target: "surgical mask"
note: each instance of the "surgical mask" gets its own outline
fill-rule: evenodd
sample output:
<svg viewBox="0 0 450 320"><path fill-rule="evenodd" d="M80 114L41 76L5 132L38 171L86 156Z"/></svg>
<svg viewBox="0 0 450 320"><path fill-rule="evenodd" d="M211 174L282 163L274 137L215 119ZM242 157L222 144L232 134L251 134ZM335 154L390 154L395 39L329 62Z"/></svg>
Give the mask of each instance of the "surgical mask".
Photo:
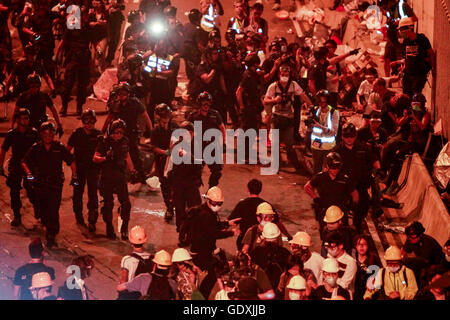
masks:
<svg viewBox="0 0 450 320"><path fill-rule="evenodd" d="M395 273L399 271L401 267L399 266L397 267L387 267L389 271L389 272L394 273Z"/></svg>
<svg viewBox="0 0 450 320"><path fill-rule="evenodd" d="M331 287L335 287L337 283L337 279L334 277L326 277L325 280Z"/></svg>
<svg viewBox="0 0 450 320"><path fill-rule="evenodd" d="M338 255L339 251L339 249L338 248L334 248L332 249L328 249L328 253L333 257L336 257Z"/></svg>
<svg viewBox="0 0 450 320"><path fill-rule="evenodd" d="M299 293L290 291L288 295L290 300L300 300L300 295Z"/></svg>
<svg viewBox="0 0 450 320"><path fill-rule="evenodd" d="M221 206L211 206L211 210L214 212L218 212L220 210Z"/></svg>
<svg viewBox="0 0 450 320"><path fill-rule="evenodd" d="M285 83L287 83L289 81L289 77L280 77L280 82Z"/></svg>

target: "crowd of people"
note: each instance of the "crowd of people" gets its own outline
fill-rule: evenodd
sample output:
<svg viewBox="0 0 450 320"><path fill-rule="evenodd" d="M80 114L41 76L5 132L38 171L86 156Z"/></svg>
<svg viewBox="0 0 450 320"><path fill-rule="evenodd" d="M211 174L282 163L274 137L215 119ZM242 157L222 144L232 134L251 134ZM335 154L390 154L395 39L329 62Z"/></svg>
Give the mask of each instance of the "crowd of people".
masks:
<svg viewBox="0 0 450 320"><path fill-rule="evenodd" d="M251 6L244 0L233 1L234 13L223 36L214 21L224 14L220 0L201 0L198 9L189 10L187 25L182 25L177 19L177 9L167 0L141 0L139 9L127 12L128 25L121 36L125 6L122 0L0 1L0 66L4 83L4 99L17 100L10 128L0 151L0 175L6 175L3 168L7 152L12 149L6 184L10 189L13 228L21 225L20 188L25 188L36 218L45 226L46 247L57 247L56 237L59 232L59 210L64 182L63 162L72 168L73 207L76 223L95 235L99 211L99 194L103 199L102 214L108 239L118 239L113 224L114 193L120 202L120 238L132 244L133 252L122 259L120 283L117 287L118 299L288 299L292 300L353 299L448 299L448 287L438 281L448 269L450 243L443 248L415 221L406 228L407 240L403 248L392 246L386 250L384 268L366 233L365 219L370 211L376 221L383 213L382 206L402 206L383 197L397 192L400 187L397 182L404 158L411 152L423 153L431 128L431 117L422 91L429 73L435 71L432 47L426 36L414 31L416 17L411 10L398 10L399 1L378 1L382 11L388 18L384 78L372 66L353 73L346 67L345 59L360 52L357 48L339 56L334 53L341 42L337 32L331 32L330 38L318 47L310 47L303 39L290 43L279 35L269 41L269 23L263 18L264 6L259 0ZM278 130L280 143L296 173L311 176L303 189L312 199L322 243L320 253L311 252L311 236L301 231L291 236L273 206L259 197L263 185L254 178L248 184L249 197L239 202L227 220L222 221L217 217L225 198L219 186L224 164L209 164L209 187L204 204L200 192L204 162L173 163L172 151L180 141L171 137L174 130L181 127L191 134L184 138L193 144L195 122L202 123L202 131L217 129L222 133L223 141L202 142L202 151L216 143L226 149L225 128ZM171 254L164 250L152 254L145 252L146 234L142 226L129 227L131 205L127 183L145 183L151 175L143 163L139 146L142 135L148 139L166 208L165 219L169 223L174 217L179 238L178 248ZM92 258L80 257L71 262L83 271L75 278L76 290L63 286L52 296L54 271L42 262L42 243L35 239L30 246L31 262L18 270L14 281L16 298L25 299L89 299L84 282L93 267ZM116 63L118 81L107 102L108 114L101 128L96 128L97 114L84 106L96 80L104 70ZM66 145L58 140L64 133L63 124L76 82L76 112L82 123L70 136ZM23 50L23 58L14 61L8 20L17 29ZM216 246L216 240L236 236L237 254L232 259ZM363 114L364 126L358 129L339 115L341 110L351 110ZM309 173L294 147L302 143L313 158L313 172ZM176 96L181 58L189 81L183 97ZM177 124L172 113L180 99L193 110ZM83 198L86 186L88 197L88 223L83 219ZM393 81L401 81L402 92L389 89ZM246 151L256 143L256 138L246 137ZM58 112L53 101L60 94L62 103ZM282 233L289 239L290 249L283 247ZM301 120L307 125L306 135L301 135ZM368 7L368 1L359 1L361 10ZM52 113L55 123L48 121L47 109ZM43 78L47 84L47 91L41 90ZM335 10L346 1L335 1ZM375 267L379 270L373 278L369 276ZM252 164L248 150L245 161ZM302 110L307 112L307 118L302 120Z"/></svg>

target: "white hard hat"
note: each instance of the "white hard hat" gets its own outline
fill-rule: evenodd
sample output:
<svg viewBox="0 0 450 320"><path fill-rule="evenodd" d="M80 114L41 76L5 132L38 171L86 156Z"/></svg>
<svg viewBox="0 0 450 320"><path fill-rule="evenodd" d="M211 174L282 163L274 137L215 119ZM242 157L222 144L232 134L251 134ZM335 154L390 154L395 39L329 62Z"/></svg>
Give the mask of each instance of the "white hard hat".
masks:
<svg viewBox="0 0 450 320"><path fill-rule="evenodd" d="M29 288L30 290L35 289L48 287L53 285L53 281L52 281L49 273L45 272L41 272L33 275L32 280L32 284Z"/></svg>
<svg viewBox="0 0 450 320"><path fill-rule="evenodd" d="M152 261L157 264L160 269L166 269L170 266L172 265L171 256L168 252L164 250L159 250L155 255L153 260Z"/></svg>
<svg viewBox="0 0 450 320"><path fill-rule="evenodd" d="M172 262L181 262L185 261L192 260L192 258L188 251L186 249L182 248L178 248L174 250L172 257Z"/></svg>
<svg viewBox="0 0 450 320"><path fill-rule="evenodd" d="M130 243L135 244L144 244L147 240L146 234L144 229L140 226L134 226L131 230L129 235L129 239Z"/></svg>
<svg viewBox="0 0 450 320"><path fill-rule="evenodd" d="M390 246L386 251L384 257L386 261L397 261L402 260L402 254L400 249L396 246Z"/></svg>
<svg viewBox="0 0 450 320"><path fill-rule="evenodd" d="M322 270L323 271L329 273L338 273L339 271L338 261L336 259L332 258L328 258L323 261Z"/></svg>
<svg viewBox="0 0 450 320"><path fill-rule="evenodd" d="M266 240L273 240L277 239L280 235L281 233L277 225L273 223L269 222L264 225L262 235Z"/></svg>
<svg viewBox="0 0 450 320"><path fill-rule="evenodd" d="M158 177L156 176L155 176L148 178L146 181L146 183L150 188L155 189L160 189L161 185L161 184Z"/></svg>
<svg viewBox="0 0 450 320"><path fill-rule="evenodd" d="M293 239L288 242L291 244L296 244L302 246L307 246L307 247L311 246L311 238L309 234L305 232L298 232L294 235Z"/></svg>
<svg viewBox="0 0 450 320"><path fill-rule="evenodd" d="M269 203L265 202L259 204L256 211L257 216L258 214L269 215L273 215L275 214L272 207Z"/></svg>
<svg viewBox="0 0 450 320"><path fill-rule="evenodd" d="M297 275L298 276L293 276L286 287L287 289L304 290L306 289L306 283L305 279L301 276Z"/></svg>
<svg viewBox="0 0 450 320"><path fill-rule="evenodd" d="M222 191L219 187L215 186L214 186L207 191L206 198L212 201L218 202L222 202L224 201L224 197Z"/></svg>

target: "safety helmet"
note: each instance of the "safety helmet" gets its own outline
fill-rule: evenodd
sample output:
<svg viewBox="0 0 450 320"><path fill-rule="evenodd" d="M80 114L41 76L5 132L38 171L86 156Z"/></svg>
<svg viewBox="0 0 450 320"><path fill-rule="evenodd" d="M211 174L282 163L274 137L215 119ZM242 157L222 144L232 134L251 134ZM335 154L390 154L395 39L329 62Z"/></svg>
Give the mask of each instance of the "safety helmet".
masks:
<svg viewBox="0 0 450 320"><path fill-rule="evenodd" d="M329 95L329 91L325 89L322 89L318 91L315 96L317 98L324 97L328 98L327 99L328 102Z"/></svg>
<svg viewBox="0 0 450 320"><path fill-rule="evenodd" d="M91 118L95 120L96 122L97 118L96 120L96 114L94 110L92 109L87 109L83 111L81 115L81 120L84 121L84 119Z"/></svg>
<svg viewBox="0 0 450 320"><path fill-rule="evenodd" d="M404 17L406 18L402 18L399 22L398 29L409 27L408 28L414 27L414 21L412 17Z"/></svg>
<svg viewBox="0 0 450 320"><path fill-rule="evenodd" d="M114 90L116 93L122 91L127 91L128 93L131 92L131 88L130 84L129 84L126 82L121 82L115 86Z"/></svg>
<svg viewBox="0 0 450 320"><path fill-rule="evenodd" d="M40 126L40 127L39 131L42 132L46 130L49 130L53 132L53 134L56 130L55 126L52 122L46 121L48 122L43 122Z"/></svg>
<svg viewBox="0 0 450 320"><path fill-rule="evenodd" d="M198 26L200 23L202 16L201 12L198 9L194 8L195 9L191 9L188 14L188 18L191 23Z"/></svg>
<svg viewBox="0 0 450 320"><path fill-rule="evenodd" d="M28 86L37 85L41 86L41 78L38 74L34 73L29 75L28 74L27 80L27 84Z"/></svg>
<svg viewBox="0 0 450 320"><path fill-rule="evenodd" d="M112 134L115 130L120 129L126 129L126 123L121 119L117 119L112 122L110 127L110 131Z"/></svg>
<svg viewBox="0 0 450 320"><path fill-rule="evenodd" d="M158 104L155 108L155 115L156 115L161 118L168 119L166 118L170 118L172 111L170 107L166 104L164 103L160 103L162 104Z"/></svg>
<svg viewBox="0 0 450 320"><path fill-rule="evenodd" d="M155 255L153 260L152 261L157 264L160 269L168 269L168 267L172 265L172 258L170 254L167 251L163 250L159 250Z"/></svg>
<svg viewBox="0 0 450 320"><path fill-rule="evenodd" d="M409 224L408 225L405 229L405 233L406 235L410 235L414 234L419 236L423 234L425 231L425 229L422 224L418 221L414 221Z"/></svg>
<svg viewBox="0 0 450 320"><path fill-rule="evenodd" d="M30 287L29 288L30 290L35 289L43 288L51 286L54 284L49 273L45 272L41 272L34 274L32 277L32 283Z"/></svg>
<svg viewBox="0 0 450 320"><path fill-rule="evenodd" d="M339 271L339 267L338 262L336 259L332 258L328 258L324 260L322 266L322 271L329 273L338 273Z"/></svg>
<svg viewBox="0 0 450 320"><path fill-rule="evenodd" d="M235 40L235 37L237 33L236 30L232 29L233 28L228 28L225 34L225 39L227 42L231 42Z"/></svg>
<svg viewBox="0 0 450 320"><path fill-rule="evenodd" d="M205 91L201 93L200 93L197 98L197 103L200 104L205 101L207 101L212 103L213 99L211 95L211 94L206 91Z"/></svg>
<svg viewBox="0 0 450 320"><path fill-rule="evenodd" d="M211 39L219 38L220 40L220 34L219 30L215 29L213 30L210 32L209 32L208 36L208 40L213 40Z"/></svg>
<svg viewBox="0 0 450 320"><path fill-rule="evenodd" d="M322 220L327 223L334 223L338 221L343 218L344 214L342 210L337 206L333 206L335 205L331 206L326 210L325 218Z"/></svg>
<svg viewBox="0 0 450 320"><path fill-rule="evenodd" d="M145 231L143 227L136 225L138 226L134 226L130 231L129 235L129 239L130 243L135 244L137 245L146 243L147 239Z"/></svg>
<svg viewBox="0 0 450 320"><path fill-rule="evenodd" d="M256 213L258 215L262 214L267 215L273 215L275 214L272 207L269 203L265 202L263 202L257 206Z"/></svg>
<svg viewBox="0 0 450 320"><path fill-rule="evenodd" d="M300 246L304 246L308 247L311 246L311 238L309 234L305 232L297 232L294 236L292 240L289 241L290 244L295 244Z"/></svg>
<svg viewBox="0 0 450 320"><path fill-rule="evenodd" d="M212 201L217 202L222 202L224 201L224 197L222 191L219 187L215 186L214 186L207 191L206 198Z"/></svg>
<svg viewBox="0 0 450 320"><path fill-rule="evenodd" d="M280 235L281 233L277 225L273 223L269 222L264 225L262 235L266 240L273 241L277 239Z"/></svg>
<svg viewBox="0 0 450 320"><path fill-rule="evenodd" d="M340 155L336 152L329 152L325 159L327 167L333 169L338 169L342 167L342 159Z"/></svg>
<svg viewBox="0 0 450 320"><path fill-rule="evenodd" d="M143 64L144 60L142 55L138 53L134 53L127 57L127 63L129 68L131 69L135 69L139 67Z"/></svg>
<svg viewBox="0 0 450 320"><path fill-rule="evenodd" d="M419 102L423 104L425 104L427 101L425 97L422 93L415 93L412 98L412 102Z"/></svg>
<svg viewBox="0 0 450 320"><path fill-rule="evenodd" d="M400 249L396 246L390 246L386 251L384 257L386 261L397 261L402 260L402 254Z"/></svg>
<svg viewBox="0 0 450 320"><path fill-rule="evenodd" d="M301 276L300 275L296 275L291 278L287 286L286 287L287 289L302 290L306 290L306 283L305 279Z"/></svg>
<svg viewBox="0 0 450 320"><path fill-rule="evenodd" d="M140 11L138 10L133 10L128 13L128 23L132 24L134 22L140 19Z"/></svg>
<svg viewBox="0 0 450 320"><path fill-rule="evenodd" d="M342 136L353 137L354 137L357 135L357 131L355 126L353 123L349 122L348 122L344 124L342 128Z"/></svg>
<svg viewBox="0 0 450 320"><path fill-rule="evenodd" d="M24 53L27 54L31 54L35 55L36 54L36 50L34 46L30 44L27 44L24 48Z"/></svg>
<svg viewBox="0 0 450 320"><path fill-rule="evenodd" d="M255 65L257 66L260 65L261 61L259 57L256 53L250 53L245 57L244 62L247 67L251 67Z"/></svg>
<svg viewBox="0 0 450 320"><path fill-rule="evenodd" d="M25 108L19 108L15 114L14 115L15 118L20 118L18 117L23 116L25 115L29 117L30 117L30 113L29 109Z"/></svg>
<svg viewBox="0 0 450 320"><path fill-rule="evenodd" d="M185 261L192 260L192 258L188 251L184 248L178 248L174 250L172 257L172 263L177 262L181 262Z"/></svg>
<svg viewBox="0 0 450 320"><path fill-rule="evenodd" d="M163 12L166 17L174 18L176 17L177 9L176 7L170 5L166 7Z"/></svg>

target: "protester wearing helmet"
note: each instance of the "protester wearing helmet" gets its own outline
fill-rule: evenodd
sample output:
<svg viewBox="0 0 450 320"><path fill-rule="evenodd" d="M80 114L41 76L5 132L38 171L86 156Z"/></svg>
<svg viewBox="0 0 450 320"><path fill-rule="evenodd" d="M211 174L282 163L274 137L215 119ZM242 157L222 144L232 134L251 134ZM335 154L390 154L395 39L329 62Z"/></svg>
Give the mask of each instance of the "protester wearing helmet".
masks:
<svg viewBox="0 0 450 320"><path fill-rule="evenodd" d="M301 276L297 275L292 277L289 281L288 285L286 287L288 294L289 300L305 300L306 296L306 283L305 279Z"/></svg>
<svg viewBox="0 0 450 320"><path fill-rule="evenodd" d="M99 169L92 161L95 151L101 135L101 131L95 128L95 124L97 120L95 111L91 109L83 110L81 117L82 126L74 130L69 139L67 145L69 152L73 149L79 183L79 185L74 186L73 195L73 208L77 224L81 226L86 226L83 216L83 197L85 186L87 184L88 201L87 205L88 211L89 232L95 232L95 227L98 217L98 191Z"/></svg>
<svg viewBox="0 0 450 320"><path fill-rule="evenodd" d="M8 164L8 176L5 184L10 188L11 206L14 218L11 222L11 226L19 226L21 223L21 216L20 211L22 204L20 197L20 192L22 185L26 189L28 198L33 205L35 217L38 218L39 214L34 191L31 185L24 176L20 163L22 159L32 145L40 140L39 134L37 130L30 126L30 113L28 109L23 108L19 108L14 115L15 121L17 124L17 128L8 131L0 149L0 175L6 177L4 169L4 164L7 152L11 147L12 155Z"/></svg>
<svg viewBox="0 0 450 320"><path fill-rule="evenodd" d="M54 284L50 276L47 272L41 272L33 275L32 279L32 283L28 290L30 290L34 300L56 300L56 296L52 295L51 291Z"/></svg>
<svg viewBox="0 0 450 320"><path fill-rule="evenodd" d="M120 230L122 240L128 240L128 223L130 218L131 204L129 198L127 182L127 174L126 169L128 168L131 176L136 176L129 152L129 145L128 140L125 135L126 125L123 120L117 119L112 122L109 131L109 135L101 140L97 146L93 158L93 162L97 164L101 164L100 181L100 191L104 199L104 205L101 210L102 215L106 225L106 231L108 239L115 240L116 236L112 222L113 216L114 199L113 194L116 193L121 206L120 215L122 222Z"/></svg>
<svg viewBox="0 0 450 320"><path fill-rule="evenodd" d="M188 251L184 248L178 248L173 251L172 257L172 262L174 265L175 274L172 278L176 280L178 287L178 291L180 295L180 300L192 300L200 298L205 299L198 290L199 284L199 270L192 262L192 258Z"/></svg>
<svg viewBox="0 0 450 320"><path fill-rule="evenodd" d="M304 232L297 232L294 236L289 242L292 254L300 257L303 262L304 268L312 271L319 285L322 281L321 277L322 265L324 258L320 254L316 252L312 252L310 248L311 246L311 237L308 233Z"/></svg>
<svg viewBox="0 0 450 320"><path fill-rule="evenodd" d="M326 165L324 171L316 174L306 184L304 189L314 202L314 208L317 221L319 222L320 230L321 231L325 225L323 220L326 210L333 205L341 208L346 213L350 198L354 206L358 203L358 193L355 188L351 183L349 178L341 172L342 163L342 159L338 153L330 152L326 157L325 161ZM344 223L348 224L346 214L344 217Z"/></svg>
<svg viewBox="0 0 450 320"><path fill-rule="evenodd" d="M193 123L200 122L202 126L201 137L208 130L213 129L220 130L222 137L222 141L213 141L209 143L207 141L203 141L202 146L202 153L207 147L211 148L212 143L216 145L216 150L223 151L226 141L225 125L221 114L217 110L212 108L214 103L212 95L204 90L197 98L197 104L199 108L198 111L194 111L189 115L188 120ZM222 175L223 164L219 163L207 164L211 173L208 182L210 188L219 184L219 181ZM217 154L213 153L212 156L217 158ZM223 156L221 152L220 157Z"/></svg>
<svg viewBox="0 0 450 320"><path fill-rule="evenodd" d="M380 269L372 283L368 283L366 292L364 295L364 300L412 300L415 296L418 290L416 279L412 270L403 265L402 260L402 254L400 249L395 246L390 246L385 252L384 258L386 262L387 267Z"/></svg>
<svg viewBox="0 0 450 320"><path fill-rule="evenodd" d="M33 182L37 202L38 210L42 223L46 229L47 247L51 248L56 245L55 238L58 233L60 228L59 219L59 208L60 208L64 179L63 162L71 167L72 177L70 184L74 185L78 184L76 164L72 155L62 143L53 139L56 131L54 124L50 122L45 122L41 124L40 133L42 141L34 144L28 151L21 163L28 180Z"/></svg>
<svg viewBox="0 0 450 320"><path fill-rule="evenodd" d="M151 254L145 251L143 247L147 241L147 236L144 228L138 225L130 229L129 235L129 241L132 247L132 252L129 254L124 256L121 261L121 276L120 283L129 282L137 276L142 273L149 272L153 271L153 264L151 261Z"/></svg>
<svg viewBox="0 0 450 320"><path fill-rule="evenodd" d="M358 141L357 140L357 131L355 125L349 122L342 126L342 142L337 145L334 150L336 152L342 157L343 165L341 171L348 176L352 184L355 186L359 196L357 206L352 209L354 213L353 221L353 225L356 229L358 233L362 233L361 225L368 213L370 205L370 197L368 193L373 170L380 170L381 166L379 161L374 153L370 151L366 145Z"/></svg>
<svg viewBox="0 0 450 320"><path fill-rule="evenodd" d="M339 297L344 300L351 300L351 297L349 291L341 287L338 283L339 264L337 260L333 258L328 258L323 261L322 269L323 285L316 288L318 289L313 290L310 296L310 300L335 300Z"/></svg>

